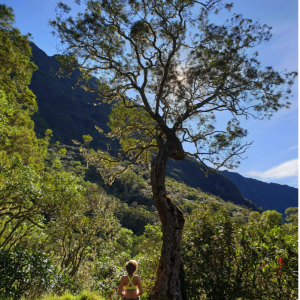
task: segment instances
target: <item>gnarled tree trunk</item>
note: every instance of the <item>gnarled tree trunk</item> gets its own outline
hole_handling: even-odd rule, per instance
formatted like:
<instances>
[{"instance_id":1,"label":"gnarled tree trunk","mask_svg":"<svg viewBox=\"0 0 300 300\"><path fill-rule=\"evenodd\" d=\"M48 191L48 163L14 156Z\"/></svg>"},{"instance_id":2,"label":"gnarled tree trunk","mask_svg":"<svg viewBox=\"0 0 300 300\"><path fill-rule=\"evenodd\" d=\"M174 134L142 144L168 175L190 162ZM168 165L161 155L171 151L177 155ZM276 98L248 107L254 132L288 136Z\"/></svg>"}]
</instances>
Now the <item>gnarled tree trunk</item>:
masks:
<instances>
[{"instance_id":1,"label":"gnarled tree trunk","mask_svg":"<svg viewBox=\"0 0 300 300\"><path fill-rule=\"evenodd\" d=\"M170 198L166 193L165 182L167 160L170 157L184 160L182 145L176 137L174 142L168 141L165 145L161 144L157 157L152 163L151 174L151 179L154 202L156 207L162 224L163 236L163 243L155 285L152 292L152 299L155 300L163 299L182 300L179 274L182 263L180 253L180 243L184 222L184 217L182 212Z\"/></svg>"}]
</instances>

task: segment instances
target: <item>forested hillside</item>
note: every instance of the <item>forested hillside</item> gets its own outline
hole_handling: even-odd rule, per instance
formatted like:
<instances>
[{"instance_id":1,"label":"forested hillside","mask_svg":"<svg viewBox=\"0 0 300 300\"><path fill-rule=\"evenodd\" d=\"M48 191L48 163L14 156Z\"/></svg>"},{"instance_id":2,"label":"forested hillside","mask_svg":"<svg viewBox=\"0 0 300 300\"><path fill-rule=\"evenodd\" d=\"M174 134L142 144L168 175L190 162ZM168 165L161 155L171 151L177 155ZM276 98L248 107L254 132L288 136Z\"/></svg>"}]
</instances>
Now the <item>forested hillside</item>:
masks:
<instances>
[{"instance_id":1,"label":"forested hillside","mask_svg":"<svg viewBox=\"0 0 300 300\"><path fill-rule=\"evenodd\" d=\"M1 276L0 291L7 297L12 294L16 300L22 296L33 298L49 293L63 294L66 290L70 293L79 293L86 298L103 300L95 295L117 299L116 291L125 262L132 258L139 262L138 274L141 278L145 292L141 299L148 299L155 280L154 274L158 265L161 243L161 224L152 200L149 172L147 166L137 166L119 178L111 185L105 185L94 165L87 166L86 161L79 151L78 147L58 144L49 147L44 160L46 173L52 176L60 176L54 189L48 200L42 198L39 203L42 216L40 225L44 224L43 228L29 231L24 235L20 235L21 228L14 236L16 247L9 247L13 242L8 242L0 251L1 259L6 263ZM188 186L169 177L166 182L169 194L186 216L186 223L183 239L182 254L187 268L185 272L185 287L188 299L195 296L194 287L201 289L213 299L221 294L231 295L234 289L238 298L239 290L253 298L262 295L262 291L252 284L245 289L241 289L251 278L253 273L264 287L266 300L278 285L269 280L284 277L293 285L297 277L294 271L297 260L296 248L297 211L291 208L287 213L289 222L284 224L281 215L274 211L267 211L261 214L197 189ZM217 275L230 271L231 276L241 276L243 281L237 282ZM290 293L290 285L281 285L285 293ZM281 266L277 264L278 256L285 263ZM24 208L31 209L30 203L23 203ZM10 282L14 282L14 288L8 288ZM205 269L205 277L202 277L201 269ZM72 298L72 294L66 294L64 297ZM296 292L292 291L292 300ZM228 266L227 259L231 261Z\"/></svg>"}]
</instances>

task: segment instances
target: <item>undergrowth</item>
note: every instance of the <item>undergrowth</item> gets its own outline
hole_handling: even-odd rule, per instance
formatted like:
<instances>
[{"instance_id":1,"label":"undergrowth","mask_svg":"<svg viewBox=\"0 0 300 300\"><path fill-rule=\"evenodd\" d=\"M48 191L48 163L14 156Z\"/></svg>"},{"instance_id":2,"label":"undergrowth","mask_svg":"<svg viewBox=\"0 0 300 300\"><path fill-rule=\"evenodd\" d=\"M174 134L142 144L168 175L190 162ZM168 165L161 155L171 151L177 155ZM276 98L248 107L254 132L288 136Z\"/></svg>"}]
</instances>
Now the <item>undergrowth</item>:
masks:
<instances>
[{"instance_id":1,"label":"undergrowth","mask_svg":"<svg viewBox=\"0 0 300 300\"><path fill-rule=\"evenodd\" d=\"M105 298L99 295L95 292L87 291L82 291L80 294L76 295L72 295L71 293L67 292L66 292L61 296L52 295L48 295L37 300L104 300Z\"/></svg>"}]
</instances>

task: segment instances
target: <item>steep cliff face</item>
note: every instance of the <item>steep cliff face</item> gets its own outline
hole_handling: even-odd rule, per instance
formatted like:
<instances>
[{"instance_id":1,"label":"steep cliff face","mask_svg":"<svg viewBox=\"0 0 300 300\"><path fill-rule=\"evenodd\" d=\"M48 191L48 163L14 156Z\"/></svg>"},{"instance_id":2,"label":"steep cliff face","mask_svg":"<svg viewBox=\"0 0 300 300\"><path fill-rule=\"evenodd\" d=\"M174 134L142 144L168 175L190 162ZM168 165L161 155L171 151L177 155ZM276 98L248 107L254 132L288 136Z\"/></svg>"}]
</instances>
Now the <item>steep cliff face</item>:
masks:
<instances>
[{"instance_id":1,"label":"steep cliff face","mask_svg":"<svg viewBox=\"0 0 300 300\"><path fill-rule=\"evenodd\" d=\"M38 136L43 136L46 129L50 128L53 132L53 142L58 141L64 144L73 145L72 140L77 140L81 141L83 135L90 134L94 139L90 145L93 148L107 149L107 144L109 144L113 154L116 154L118 150L118 142L113 142L102 135L95 129L95 125L101 128L106 132L110 131L107 124L111 107L108 104L94 105L98 101L94 98L98 95L83 91L81 87L74 88L79 74L73 74L67 78L58 78L57 73L59 66L54 56L50 57L47 54L32 43L33 60L39 69L33 75L30 87L36 96L39 109L37 113L32 116L35 123L35 130ZM190 186L195 188L199 187L203 191L219 196L224 200L249 207L259 211L259 206L265 210L274 209L284 214L286 207L297 206L298 198L298 190L290 187L274 184L269 184L252 179L244 178L239 174L225 171L215 174L209 174L207 178L201 170L201 165L195 161L188 158L183 162L176 161L169 159L167 167L167 175Z\"/></svg>"},{"instance_id":2,"label":"steep cliff face","mask_svg":"<svg viewBox=\"0 0 300 300\"><path fill-rule=\"evenodd\" d=\"M268 183L257 180L256 179L246 178L239 174L234 172L224 171L220 171L221 174L225 176L233 182L238 188L244 197L250 200L260 207L261 207L265 210L275 210L283 214L288 207L298 207L298 189L289 186L272 183Z\"/></svg>"},{"instance_id":3,"label":"steep cliff face","mask_svg":"<svg viewBox=\"0 0 300 300\"><path fill-rule=\"evenodd\" d=\"M84 91L81 87L74 88L79 74L74 73L70 77L64 78L59 78L57 72L60 68L55 56L50 57L33 43L31 44L33 56L32 60L38 66L38 70L34 72L30 88L36 94L39 111L32 117L35 123L35 130L38 136L43 136L46 129L50 128L53 132L53 141L59 141L62 143L72 145L72 140L82 140L82 135L90 134L94 139L91 143L91 148L97 148L106 149L108 140L95 129L95 125L101 128L108 133L108 128L107 124L110 111L110 105L104 104L95 106L94 103L100 103L95 99L97 94Z\"/></svg>"}]
</instances>

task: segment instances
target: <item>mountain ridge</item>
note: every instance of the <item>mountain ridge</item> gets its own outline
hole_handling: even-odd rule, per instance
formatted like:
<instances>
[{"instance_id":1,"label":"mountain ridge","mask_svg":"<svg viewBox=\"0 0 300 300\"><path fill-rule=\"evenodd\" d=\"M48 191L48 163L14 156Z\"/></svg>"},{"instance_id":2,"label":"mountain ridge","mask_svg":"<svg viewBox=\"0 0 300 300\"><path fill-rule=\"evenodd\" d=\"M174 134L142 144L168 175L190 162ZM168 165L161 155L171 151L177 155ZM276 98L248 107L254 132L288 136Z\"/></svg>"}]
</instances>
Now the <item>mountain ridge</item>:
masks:
<instances>
[{"instance_id":1,"label":"mountain ridge","mask_svg":"<svg viewBox=\"0 0 300 300\"><path fill-rule=\"evenodd\" d=\"M218 172L223 175L232 181L239 189L245 198L250 200L255 199L255 203L259 206L266 210L272 209L284 214L286 207L294 207L298 206L297 200L298 196L298 189L287 185L283 185L275 183L267 183L256 179L250 178L245 177L236 172L230 172L225 170ZM283 197L283 192L284 194L284 200Z\"/></svg>"}]
</instances>

